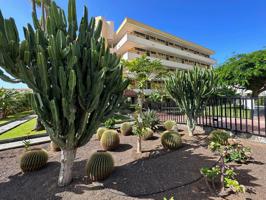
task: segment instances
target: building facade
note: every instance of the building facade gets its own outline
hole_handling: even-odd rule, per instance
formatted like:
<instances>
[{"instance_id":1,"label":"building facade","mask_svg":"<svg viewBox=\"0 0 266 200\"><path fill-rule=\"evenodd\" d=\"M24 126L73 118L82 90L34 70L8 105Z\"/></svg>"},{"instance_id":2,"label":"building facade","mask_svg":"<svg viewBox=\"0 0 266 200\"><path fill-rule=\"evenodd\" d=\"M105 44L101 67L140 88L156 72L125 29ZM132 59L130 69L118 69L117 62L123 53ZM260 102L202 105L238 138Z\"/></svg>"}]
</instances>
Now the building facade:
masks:
<instances>
[{"instance_id":1,"label":"building facade","mask_svg":"<svg viewBox=\"0 0 266 200\"><path fill-rule=\"evenodd\" d=\"M120 26L117 31L114 31L114 23L111 21L107 21L102 17L98 17L95 19L103 21L103 25L102 36L106 39L107 43L113 52L117 53L121 57L126 60L131 60L144 54L145 54L151 59L157 59L161 60L162 65L166 67L171 70L180 69L190 69L196 65L201 66L207 68L211 68L215 64L215 60L210 57L214 54L214 51L204 47L196 44L159 30L129 18L125 18Z\"/></svg>"},{"instance_id":2,"label":"building facade","mask_svg":"<svg viewBox=\"0 0 266 200\"><path fill-rule=\"evenodd\" d=\"M114 29L114 22L105 20L103 17L96 17L96 21L102 20L103 24L102 31L102 35L105 39L112 52L114 52L123 59L130 60L137 58L144 54L148 56L152 60L156 59L161 61L163 66L170 70L183 69L192 69L196 65L206 68L212 68L216 61L210 57L215 53L212 50L196 44L159 30L126 17L116 32ZM154 86L160 84L160 81L155 81L148 83L145 92L148 96L156 87Z\"/></svg>"}]
</instances>

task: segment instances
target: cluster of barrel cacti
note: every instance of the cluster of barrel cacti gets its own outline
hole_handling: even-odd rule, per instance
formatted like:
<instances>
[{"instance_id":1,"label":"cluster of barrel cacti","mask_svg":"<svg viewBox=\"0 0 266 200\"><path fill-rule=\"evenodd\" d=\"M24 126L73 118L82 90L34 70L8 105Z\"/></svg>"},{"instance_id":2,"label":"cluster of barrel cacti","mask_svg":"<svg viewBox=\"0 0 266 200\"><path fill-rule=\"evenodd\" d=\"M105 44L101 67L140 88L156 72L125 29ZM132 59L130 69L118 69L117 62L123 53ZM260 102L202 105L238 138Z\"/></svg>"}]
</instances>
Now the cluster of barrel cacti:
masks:
<instances>
[{"instance_id":1,"label":"cluster of barrel cacti","mask_svg":"<svg viewBox=\"0 0 266 200\"><path fill-rule=\"evenodd\" d=\"M23 172L29 172L37 170L43 168L46 164L48 160L48 154L46 150L42 149L28 149L30 150L26 150L22 155L20 161L20 168L21 168Z\"/></svg>"},{"instance_id":2,"label":"cluster of barrel cacti","mask_svg":"<svg viewBox=\"0 0 266 200\"><path fill-rule=\"evenodd\" d=\"M101 140L100 141L102 146L104 150L113 150L117 148L118 147L120 143L120 139L117 131L113 130L108 130L104 131L101 137Z\"/></svg>"},{"instance_id":3,"label":"cluster of barrel cacti","mask_svg":"<svg viewBox=\"0 0 266 200\"><path fill-rule=\"evenodd\" d=\"M177 133L179 132L171 131L167 131L163 132L163 133L161 137L161 142L164 148L166 149L175 150L181 147L182 143L182 140L180 134Z\"/></svg>"},{"instance_id":4,"label":"cluster of barrel cacti","mask_svg":"<svg viewBox=\"0 0 266 200\"><path fill-rule=\"evenodd\" d=\"M103 151L98 151L94 153L87 162L85 170L87 175L91 181L98 181L103 180L109 176L112 172L114 168L114 161L112 156L110 153Z\"/></svg>"}]
</instances>

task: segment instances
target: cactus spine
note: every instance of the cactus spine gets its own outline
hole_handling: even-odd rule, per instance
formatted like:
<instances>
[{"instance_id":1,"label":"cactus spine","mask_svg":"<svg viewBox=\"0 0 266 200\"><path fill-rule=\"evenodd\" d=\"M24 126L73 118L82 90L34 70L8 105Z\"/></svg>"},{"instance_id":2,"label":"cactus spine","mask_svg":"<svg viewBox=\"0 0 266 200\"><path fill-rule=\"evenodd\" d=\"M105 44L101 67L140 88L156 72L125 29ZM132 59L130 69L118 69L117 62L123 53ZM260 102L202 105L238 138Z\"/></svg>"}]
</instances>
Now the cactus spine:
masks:
<instances>
[{"instance_id":1,"label":"cactus spine","mask_svg":"<svg viewBox=\"0 0 266 200\"><path fill-rule=\"evenodd\" d=\"M105 41L101 36L102 21L96 24L94 17L89 22L87 7L84 8L84 14L79 25L77 25L76 8L76 4L75 0L68 0L68 18L66 19L64 11L58 7L53 0L49 9L49 15L46 22L46 32L44 32L40 26L35 12L32 16L33 18L34 29L29 23L24 29L25 39L21 41L17 29L14 19L4 19L0 11L0 66L16 80L20 80L26 84L33 90L33 95L32 100L34 109L42 121L52 141L59 145L61 149L61 168L58 183L61 187L70 183L72 179L72 168L75 157L75 153L77 148L86 144L91 138L96 131L100 124L112 114L120 104L122 95L124 90L128 85L128 81L123 80L122 73L123 68L120 64L120 59L114 54L110 53L109 48L106 48ZM4 79L3 72L4 71L0 70L0 77Z\"/></svg>"},{"instance_id":2,"label":"cactus spine","mask_svg":"<svg viewBox=\"0 0 266 200\"><path fill-rule=\"evenodd\" d=\"M90 179L90 180L95 181L103 180L109 176L112 172L114 168L114 161L112 156L110 153L102 151L97 151L99 152L94 153L87 162L85 170L87 175Z\"/></svg>"},{"instance_id":3,"label":"cactus spine","mask_svg":"<svg viewBox=\"0 0 266 200\"><path fill-rule=\"evenodd\" d=\"M22 156L20 160L20 168L21 168L23 172L27 172L34 171L40 169L46 165L48 158L48 153L43 149L32 149L30 150L26 150Z\"/></svg>"},{"instance_id":4,"label":"cactus spine","mask_svg":"<svg viewBox=\"0 0 266 200\"><path fill-rule=\"evenodd\" d=\"M121 124L121 129L120 127L121 134L125 136L133 134L132 133L132 127L130 123L129 122L125 122Z\"/></svg>"},{"instance_id":5,"label":"cactus spine","mask_svg":"<svg viewBox=\"0 0 266 200\"><path fill-rule=\"evenodd\" d=\"M105 130L101 138L101 144L104 150L113 150L119 146L120 140L119 136L117 132L118 131L112 130Z\"/></svg>"},{"instance_id":6,"label":"cactus spine","mask_svg":"<svg viewBox=\"0 0 266 200\"><path fill-rule=\"evenodd\" d=\"M187 125L190 137L192 136L195 129L196 122L197 118L201 115L206 105L208 98L212 95L215 90L217 85L218 79L214 72L210 69L204 69L199 67L195 67L191 70L178 70L173 74L169 76L165 83L167 91L176 103L181 112L185 114L187 118Z\"/></svg>"},{"instance_id":7,"label":"cactus spine","mask_svg":"<svg viewBox=\"0 0 266 200\"><path fill-rule=\"evenodd\" d=\"M166 131L162 134L161 138L161 142L164 148L166 149L175 150L179 148L182 144L181 136L178 133L174 131Z\"/></svg>"}]
</instances>

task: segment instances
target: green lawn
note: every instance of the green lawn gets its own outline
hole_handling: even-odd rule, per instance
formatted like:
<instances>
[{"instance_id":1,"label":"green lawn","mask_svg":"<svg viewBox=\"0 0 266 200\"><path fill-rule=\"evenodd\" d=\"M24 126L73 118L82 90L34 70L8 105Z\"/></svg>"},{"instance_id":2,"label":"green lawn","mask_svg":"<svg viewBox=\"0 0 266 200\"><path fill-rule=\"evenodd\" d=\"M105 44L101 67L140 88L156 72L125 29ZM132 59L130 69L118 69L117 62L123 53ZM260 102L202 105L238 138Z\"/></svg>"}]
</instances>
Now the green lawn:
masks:
<instances>
[{"instance_id":1,"label":"green lawn","mask_svg":"<svg viewBox=\"0 0 266 200\"><path fill-rule=\"evenodd\" d=\"M230 109L228 105L225 110L225 106L221 107L214 106L212 107L206 107L206 115L209 116L221 116L226 117L224 116L230 117ZM241 118L245 118L247 117L249 120L251 117L251 110L242 108L243 109L241 109L237 107L234 109L232 106L231 111L231 117L233 117L240 118L241 115Z\"/></svg>"},{"instance_id":2,"label":"green lawn","mask_svg":"<svg viewBox=\"0 0 266 200\"><path fill-rule=\"evenodd\" d=\"M33 119L11 130L0 135L0 140L15 138L24 136L38 134L47 132L45 130L43 131L35 132L37 131L32 131L34 128L36 124L36 118Z\"/></svg>"},{"instance_id":3,"label":"green lawn","mask_svg":"<svg viewBox=\"0 0 266 200\"><path fill-rule=\"evenodd\" d=\"M3 124L4 124L20 118L24 117L28 115L33 114L33 112L31 109L30 111L26 111L19 113L17 113L12 115L6 116L8 117L4 119L0 119L0 127L2 123Z\"/></svg>"}]
</instances>

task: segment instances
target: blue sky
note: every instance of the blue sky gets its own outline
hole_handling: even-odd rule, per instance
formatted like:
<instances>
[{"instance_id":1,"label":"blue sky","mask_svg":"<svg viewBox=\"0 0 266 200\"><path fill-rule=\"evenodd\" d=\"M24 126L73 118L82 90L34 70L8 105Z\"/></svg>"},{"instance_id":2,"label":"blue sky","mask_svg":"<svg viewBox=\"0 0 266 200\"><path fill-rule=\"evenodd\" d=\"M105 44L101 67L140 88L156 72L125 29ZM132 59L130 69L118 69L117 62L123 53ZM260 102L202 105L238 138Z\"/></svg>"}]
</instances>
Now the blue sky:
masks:
<instances>
[{"instance_id":1,"label":"blue sky","mask_svg":"<svg viewBox=\"0 0 266 200\"><path fill-rule=\"evenodd\" d=\"M164 1L158 0L149 1L141 0L129 1L125 0L77 0L77 11L79 18L83 12L83 5L87 5L90 16L94 16L103 15L106 19L115 21L116 29L125 17L129 17L159 29L215 50L216 54L213 56L219 65L235 53L243 53L265 48L266 44L266 11L265 13L266 4L266 0L171 0ZM11 17L15 18L20 34L23 38L22 31L22 26L31 21L31 7L30 0L0 0L0 8L5 18ZM19 88L26 87L22 84L8 84L0 80L0 87ZM58 4L66 10L67 6L67 0L57 0Z\"/></svg>"}]
</instances>

